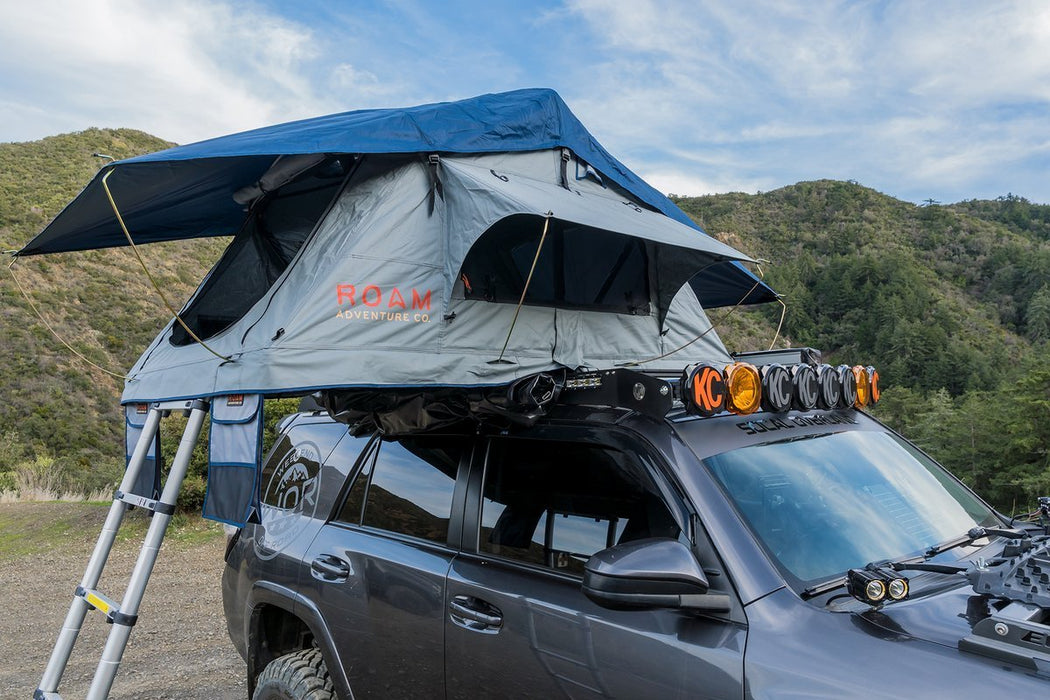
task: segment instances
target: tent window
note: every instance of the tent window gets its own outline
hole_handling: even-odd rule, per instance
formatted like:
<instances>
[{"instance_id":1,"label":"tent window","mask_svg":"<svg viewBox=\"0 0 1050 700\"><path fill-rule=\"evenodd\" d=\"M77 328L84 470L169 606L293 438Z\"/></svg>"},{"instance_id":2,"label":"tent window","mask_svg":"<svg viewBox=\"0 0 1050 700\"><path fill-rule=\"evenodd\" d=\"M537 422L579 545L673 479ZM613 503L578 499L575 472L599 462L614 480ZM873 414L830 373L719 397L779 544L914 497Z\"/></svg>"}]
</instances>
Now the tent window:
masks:
<instances>
[{"instance_id":1,"label":"tent window","mask_svg":"<svg viewBox=\"0 0 1050 700\"><path fill-rule=\"evenodd\" d=\"M236 323L255 303L261 299L285 270L312 231L340 187L345 171L339 159L329 159L294 181L269 194L253 207L245 223L189 304L180 315L189 327L202 339L211 338ZM189 345L194 339L177 323L173 328L170 341L175 346Z\"/></svg>"},{"instance_id":2,"label":"tent window","mask_svg":"<svg viewBox=\"0 0 1050 700\"><path fill-rule=\"evenodd\" d=\"M552 218L525 300L525 304L642 315L650 314L648 255L644 240ZM502 219L483 234L468 253L461 270L465 297L495 302L518 303L543 231L544 218L536 215L519 214Z\"/></svg>"}]
</instances>

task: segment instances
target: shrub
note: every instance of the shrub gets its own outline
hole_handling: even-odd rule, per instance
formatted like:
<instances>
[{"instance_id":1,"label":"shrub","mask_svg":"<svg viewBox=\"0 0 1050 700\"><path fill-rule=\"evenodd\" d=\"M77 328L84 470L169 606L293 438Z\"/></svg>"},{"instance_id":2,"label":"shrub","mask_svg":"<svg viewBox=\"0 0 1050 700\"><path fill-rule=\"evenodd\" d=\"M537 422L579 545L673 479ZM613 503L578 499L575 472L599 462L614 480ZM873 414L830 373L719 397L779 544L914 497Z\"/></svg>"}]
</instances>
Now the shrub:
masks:
<instances>
[{"instance_id":1,"label":"shrub","mask_svg":"<svg viewBox=\"0 0 1050 700\"><path fill-rule=\"evenodd\" d=\"M204 502L206 491L206 484L205 480L201 475L195 474L190 474L184 479L177 504L180 511L191 513L197 513L201 512Z\"/></svg>"},{"instance_id":2,"label":"shrub","mask_svg":"<svg viewBox=\"0 0 1050 700\"><path fill-rule=\"evenodd\" d=\"M17 465L14 471L15 490L19 493L21 500L40 501L58 500L63 492L62 483L64 478L53 456L43 455L31 460L24 461Z\"/></svg>"}]
</instances>

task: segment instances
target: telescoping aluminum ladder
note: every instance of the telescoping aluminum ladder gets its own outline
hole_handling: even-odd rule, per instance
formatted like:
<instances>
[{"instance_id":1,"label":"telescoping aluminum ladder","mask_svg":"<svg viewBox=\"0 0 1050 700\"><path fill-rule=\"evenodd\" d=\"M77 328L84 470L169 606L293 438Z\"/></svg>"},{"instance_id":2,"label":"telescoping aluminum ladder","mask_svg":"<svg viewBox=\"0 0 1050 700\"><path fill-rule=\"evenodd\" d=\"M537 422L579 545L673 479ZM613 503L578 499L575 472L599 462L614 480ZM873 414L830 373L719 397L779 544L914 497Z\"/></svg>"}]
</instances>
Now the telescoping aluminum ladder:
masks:
<instances>
[{"instance_id":1,"label":"telescoping aluminum ladder","mask_svg":"<svg viewBox=\"0 0 1050 700\"><path fill-rule=\"evenodd\" d=\"M71 605L38 689L34 692L34 700L62 700L57 690L87 612L92 609L100 611L112 626L87 696L88 700L105 700L109 693L137 616L140 604L176 503L191 457L209 408L207 400L193 400L156 403L150 405L146 421L80 584L76 589ZM132 506L152 511L153 515L123 598L118 602L96 589L126 511ZM175 409L189 414L186 426L159 500L130 493L145 462L160 425L161 418Z\"/></svg>"}]
</instances>

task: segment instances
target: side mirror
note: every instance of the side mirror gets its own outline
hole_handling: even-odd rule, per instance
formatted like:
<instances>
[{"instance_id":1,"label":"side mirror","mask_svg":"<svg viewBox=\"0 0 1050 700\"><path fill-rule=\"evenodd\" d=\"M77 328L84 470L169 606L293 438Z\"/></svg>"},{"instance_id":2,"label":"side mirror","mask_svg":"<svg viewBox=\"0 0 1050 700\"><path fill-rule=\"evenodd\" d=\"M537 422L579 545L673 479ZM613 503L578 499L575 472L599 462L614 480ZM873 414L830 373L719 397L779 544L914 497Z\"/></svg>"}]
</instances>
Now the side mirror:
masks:
<instances>
[{"instance_id":1,"label":"side mirror","mask_svg":"<svg viewBox=\"0 0 1050 700\"><path fill-rule=\"evenodd\" d=\"M597 552L586 562L582 588L585 595L599 605L612 609L668 608L726 612L731 609L729 595L708 593L709 581L690 550L678 540L666 538L650 538L622 544Z\"/></svg>"}]
</instances>

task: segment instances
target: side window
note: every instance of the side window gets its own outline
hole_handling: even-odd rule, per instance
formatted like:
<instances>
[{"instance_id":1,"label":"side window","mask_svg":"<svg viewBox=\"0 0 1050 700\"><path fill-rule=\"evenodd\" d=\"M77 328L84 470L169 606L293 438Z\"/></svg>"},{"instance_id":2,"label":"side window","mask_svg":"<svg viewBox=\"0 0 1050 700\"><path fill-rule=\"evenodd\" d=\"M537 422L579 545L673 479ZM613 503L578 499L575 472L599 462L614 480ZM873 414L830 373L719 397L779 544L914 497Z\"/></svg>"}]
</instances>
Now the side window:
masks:
<instances>
[{"instance_id":1,"label":"side window","mask_svg":"<svg viewBox=\"0 0 1050 700\"><path fill-rule=\"evenodd\" d=\"M378 451L379 444L366 457L360 470L356 476L335 519L341 522L355 525L360 524L366 489Z\"/></svg>"},{"instance_id":2,"label":"side window","mask_svg":"<svg viewBox=\"0 0 1050 700\"><path fill-rule=\"evenodd\" d=\"M463 438L437 437L415 437L381 443L374 463L366 494L361 524L367 526L442 543L446 542L457 471L467 443Z\"/></svg>"},{"instance_id":3,"label":"side window","mask_svg":"<svg viewBox=\"0 0 1050 700\"><path fill-rule=\"evenodd\" d=\"M678 537L680 529L645 471L626 453L596 445L528 440L500 439L491 441L485 472L479 551L543 566L582 576L584 563L593 553L618 543L650 537Z\"/></svg>"}]
</instances>

